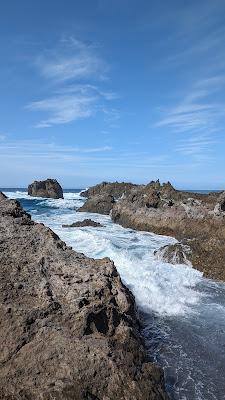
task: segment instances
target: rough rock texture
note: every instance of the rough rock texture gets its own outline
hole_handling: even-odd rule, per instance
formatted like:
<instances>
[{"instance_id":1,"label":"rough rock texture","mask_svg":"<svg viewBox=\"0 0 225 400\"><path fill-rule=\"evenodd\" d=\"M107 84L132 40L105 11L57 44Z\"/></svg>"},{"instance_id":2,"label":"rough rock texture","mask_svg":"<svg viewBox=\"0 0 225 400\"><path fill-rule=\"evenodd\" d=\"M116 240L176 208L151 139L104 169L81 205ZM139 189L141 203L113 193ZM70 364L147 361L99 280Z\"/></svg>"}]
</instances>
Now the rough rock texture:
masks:
<instances>
[{"instance_id":1,"label":"rough rock texture","mask_svg":"<svg viewBox=\"0 0 225 400\"><path fill-rule=\"evenodd\" d=\"M83 212L97 213L107 215L109 214L115 202L114 197L110 195L106 194L102 194L104 195L95 195L92 197L88 198L88 199L85 203L78 211Z\"/></svg>"},{"instance_id":2,"label":"rough rock texture","mask_svg":"<svg viewBox=\"0 0 225 400\"><path fill-rule=\"evenodd\" d=\"M86 219L82 221L77 221L69 225L63 225L61 226L67 228L70 227L83 227L87 226L96 227L102 227L103 225L90 219Z\"/></svg>"},{"instance_id":3,"label":"rough rock texture","mask_svg":"<svg viewBox=\"0 0 225 400\"><path fill-rule=\"evenodd\" d=\"M124 399L128 400L167 399L163 387L163 377L158 367L147 361L140 336L133 297L127 288L122 284L115 267L108 258L100 260L90 259L66 246L50 229L41 224L34 223L15 200L9 200L0 192L0 327L1 331L0 350L0 398L10 400L115 400Z\"/></svg>"},{"instance_id":4,"label":"rough rock texture","mask_svg":"<svg viewBox=\"0 0 225 400\"><path fill-rule=\"evenodd\" d=\"M174 244L166 245L155 251L154 253L157 257L165 262L167 262L173 264L185 264L190 265L190 261L188 259L191 255L191 251L189 246L186 245L186 246L180 243L176 243Z\"/></svg>"},{"instance_id":5,"label":"rough rock texture","mask_svg":"<svg viewBox=\"0 0 225 400\"><path fill-rule=\"evenodd\" d=\"M54 179L46 179L48 180L40 181L35 181L31 184L28 187L28 195L36 197L52 198L55 199L63 198L63 192L62 188L58 182Z\"/></svg>"},{"instance_id":6,"label":"rough rock texture","mask_svg":"<svg viewBox=\"0 0 225 400\"><path fill-rule=\"evenodd\" d=\"M225 192L221 193L213 193L206 195L194 193L183 192L175 190L170 183L162 185L157 181L131 191L114 205L111 213L113 221L119 223L124 226L139 230L144 230L160 234L169 235L175 237L184 244L188 244L191 250L188 258L196 268L203 272L207 276L212 278L225 280Z\"/></svg>"},{"instance_id":7,"label":"rough rock texture","mask_svg":"<svg viewBox=\"0 0 225 400\"><path fill-rule=\"evenodd\" d=\"M85 191L81 192L81 196L89 198L94 196L97 195L101 195L106 194L110 195L114 197L114 199L118 199L119 198L130 191L131 189L136 188L139 186L131 183L119 182L112 182L114 183L107 182L103 182L95 186L91 187Z\"/></svg>"}]
</instances>

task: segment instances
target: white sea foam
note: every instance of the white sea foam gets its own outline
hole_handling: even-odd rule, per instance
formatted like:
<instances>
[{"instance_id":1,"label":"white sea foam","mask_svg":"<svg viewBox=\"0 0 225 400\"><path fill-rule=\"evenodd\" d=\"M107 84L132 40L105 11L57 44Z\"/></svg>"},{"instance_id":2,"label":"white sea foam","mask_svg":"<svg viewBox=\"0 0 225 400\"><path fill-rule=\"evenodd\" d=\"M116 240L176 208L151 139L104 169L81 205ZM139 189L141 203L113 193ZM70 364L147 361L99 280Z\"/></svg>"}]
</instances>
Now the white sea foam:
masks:
<instances>
[{"instance_id":1,"label":"white sea foam","mask_svg":"<svg viewBox=\"0 0 225 400\"><path fill-rule=\"evenodd\" d=\"M144 331L145 341L151 355L164 369L167 386L173 399L204 400L223 399L225 390L223 377L225 372L224 332L225 320L224 307L225 285L202 278L202 274L189 266L185 265L174 265L166 263L154 256L154 251L167 244L176 243L176 239L144 232L139 232L124 228L111 222L110 217L97 214L80 213L75 210L85 200L76 193L65 193L64 200L41 199L28 196L23 192L12 193L8 191L7 195L12 198L19 198L32 215L35 220L44 223L52 228L62 239L76 250L84 253L88 256L99 258L107 256L113 259L124 282L131 289L135 296L137 304L144 310L150 312L145 315L145 327ZM67 224L90 217L94 221L102 223L103 227L62 228L62 224Z\"/></svg>"},{"instance_id":2,"label":"white sea foam","mask_svg":"<svg viewBox=\"0 0 225 400\"><path fill-rule=\"evenodd\" d=\"M160 314L173 315L183 314L189 310L189 306L196 304L201 296L199 292L195 290L195 286L201 278L202 274L198 271L186 265L174 265L162 262L154 256L154 250L171 243L176 243L175 239L169 237L157 235L145 232L139 232L124 228L118 225L112 223L110 217L97 214L84 213L80 213L75 210L83 204L84 200L79 193L64 193L64 199L43 199L37 198L40 206L45 206L52 210L52 212L40 213L31 211L35 219L51 227L62 239L76 250L94 258L110 257L114 262L120 274L123 281L132 291L135 296L137 304L144 310L152 310ZM70 224L75 221L82 220L85 218L90 218L101 223L104 227L62 228L62 224ZM7 195L14 198L35 199L22 192L12 193L8 192ZM57 212L53 210L57 208Z\"/></svg>"},{"instance_id":3,"label":"white sea foam","mask_svg":"<svg viewBox=\"0 0 225 400\"><path fill-rule=\"evenodd\" d=\"M152 310L161 314L173 315L184 314L192 305L197 303L201 295L194 289L196 285L202 277L202 273L186 265L174 265L162 262L154 256L154 250L159 248L164 245L177 242L172 238L153 234L145 232L139 232L124 228L118 225L112 223L110 217L97 214L70 212L68 209L64 212L62 208L59 214L47 215L43 215L35 217L51 227L62 239L76 250L94 258L110 257L114 262L120 274L123 281L132 291L135 296L137 304L144 310ZM62 228L62 224L69 224L75 221L82 220L85 218L90 218L102 224L103 228L99 227L95 228L91 227L75 228ZM59 204L61 200L53 200ZM81 201L77 195L77 201Z\"/></svg>"}]
</instances>

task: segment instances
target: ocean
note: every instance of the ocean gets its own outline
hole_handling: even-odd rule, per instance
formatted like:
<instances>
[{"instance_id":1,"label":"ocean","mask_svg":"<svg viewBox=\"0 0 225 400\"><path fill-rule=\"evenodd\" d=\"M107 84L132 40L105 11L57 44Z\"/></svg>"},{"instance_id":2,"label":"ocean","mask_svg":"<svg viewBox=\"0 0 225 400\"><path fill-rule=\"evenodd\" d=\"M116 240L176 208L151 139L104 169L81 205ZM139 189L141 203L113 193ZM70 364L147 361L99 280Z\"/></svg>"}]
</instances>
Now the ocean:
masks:
<instances>
[{"instance_id":1,"label":"ocean","mask_svg":"<svg viewBox=\"0 0 225 400\"><path fill-rule=\"evenodd\" d=\"M77 212L78 208L84 203L84 199L80 195L80 189L64 190L64 199L57 200L29 197L24 189L1 189L9 198L18 199L35 221L43 223L48 226L63 240L77 251L94 258L110 257L114 262L123 281L134 294L142 322L142 330L150 359L161 365L165 373L166 387L172 400L221 400L225 398L225 284L204 278L202 273L187 265L174 265L162 262L154 256L154 251L164 245L177 242L174 238L124 228L112 222L109 216ZM85 219L90 218L95 221L101 223L104 227L62 228L62 225Z\"/></svg>"}]
</instances>

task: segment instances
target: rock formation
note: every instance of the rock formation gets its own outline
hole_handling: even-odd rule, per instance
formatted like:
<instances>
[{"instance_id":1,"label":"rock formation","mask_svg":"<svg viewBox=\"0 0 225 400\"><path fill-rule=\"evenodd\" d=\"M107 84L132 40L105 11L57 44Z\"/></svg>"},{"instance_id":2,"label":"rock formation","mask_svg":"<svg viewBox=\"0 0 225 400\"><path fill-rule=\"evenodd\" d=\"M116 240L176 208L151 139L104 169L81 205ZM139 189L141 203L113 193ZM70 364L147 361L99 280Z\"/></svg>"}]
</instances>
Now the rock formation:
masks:
<instances>
[{"instance_id":1,"label":"rock formation","mask_svg":"<svg viewBox=\"0 0 225 400\"><path fill-rule=\"evenodd\" d=\"M153 181L146 185L134 185L130 184L129 188L118 200L107 207L104 207L105 202L104 197L90 195L109 185L113 188L113 184L97 185L96 188L92 188L88 195L90 197L81 209L90 212L97 212L101 213L103 208L105 213L111 213L113 221L127 227L139 230L149 231L154 233L172 236L178 239L184 246L188 245L191 251L186 255L188 260L208 277L225 280L225 192L219 193L202 194L189 192L178 191L168 182L161 185L159 181ZM181 254L176 253L177 260L181 257ZM176 249L171 249L166 252L172 252Z\"/></svg>"},{"instance_id":2,"label":"rock formation","mask_svg":"<svg viewBox=\"0 0 225 400\"><path fill-rule=\"evenodd\" d=\"M185 264L190 265L190 261L188 259L191 255L191 251L190 247L186 245L186 246L180 243L176 243L174 244L166 245L155 251L154 254L155 255L160 259L165 262L167 262L171 264Z\"/></svg>"},{"instance_id":3,"label":"rock formation","mask_svg":"<svg viewBox=\"0 0 225 400\"><path fill-rule=\"evenodd\" d=\"M62 188L56 179L47 179L47 180L39 181L35 181L31 184L28 187L28 195L36 197L40 197L58 199L63 198L63 192Z\"/></svg>"},{"instance_id":4,"label":"rock formation","mask_svg":"<svg viewBox=\"0 0 225 400\"><path fill-rule=\"evenodd\" d=\"M122 284L114 264L107 258L100 260L91 259L74 251L58 238L56 234L42 224L34 223L17 201L8 199L0 192L0 324L1 328L0 355L0 399L11 400L120 400L124 399L151 400L167 399L163 386L163 376L158 367L147 361L139 330L139 326L133 297L129 290Z\"/></svg>"},{"instance_id":5,"label":"rock formation","mask_svg":"<svg viewBox=\"0 0 225 400\"><path fill-rule=\"evenodd\" d=\"M73 227L71 228L78 227L84 227L88 226L95 227L102 227L103 225L90 219L85 219L82 221L77 221L69 225L62 225L62 227L68 228Z\"/></svg>"},{"instance_id":6,"label":"rock formation","mask_svg":"<svg viewBox=\"0 0 225 400\"><path fill-rule=\"evenodd\" d=\"M78 211L82 212L86 212L97 213L107 215L109 214L115 202L114 197L108 194L104 194L102 195L95 195L92 197L88 198L88 199L85 203Z\"/></svg>"},{"instance_id":7,"label":"rock formation","mask_svg":"<svg viewBox=\"0 0 225 400\"><path fill-rule=\"evenodd\" d=\"M225 221L225 214L223 207L225 196L220 193L212 193L208 195L177 191L169 184L155 186L155 181L145 187L133 191L115 204L111 213L113 221L119 223L124 226L139 230L143 230L165 235L173 236L186 246L187 243L191 250L187 258L193 265L207 276L212 278L225 280L225 231L224 227Z\"/></svg>"},{"instance_id":8,"label":"rock formation","mask_svg":"<svg viewBox=\"0 0 225 400\"><path fill-rule=\"evenodd\" d=\"M119 182L112 182L114 183L107 182L103 182L95 186L91 187L85 191L81 192L81 196L89 198L94 196L97 195L110 195L114 197L114 199L118 199L127 193L130 192L131 189L136 188L139 186L131 183Z\"/></svg>"}]
</instances>

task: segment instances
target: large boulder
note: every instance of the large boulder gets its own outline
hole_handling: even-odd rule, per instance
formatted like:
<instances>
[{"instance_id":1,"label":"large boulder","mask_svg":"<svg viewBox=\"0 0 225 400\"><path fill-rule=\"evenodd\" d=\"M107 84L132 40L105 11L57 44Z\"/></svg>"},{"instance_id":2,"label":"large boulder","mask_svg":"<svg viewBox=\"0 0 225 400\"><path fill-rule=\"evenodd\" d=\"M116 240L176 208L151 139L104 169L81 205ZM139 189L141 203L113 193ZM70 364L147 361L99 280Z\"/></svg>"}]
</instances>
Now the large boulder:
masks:
<instances>
[{"instance_id":1,"label":"large boulder","mask_svg":"<svg viewBox=\"0 0 225 400\"><path fill-rule=\"evenodd\" d=\"M56 199L63 198L63 192L62 188L56 179L46 179L48 180L39 181L35 181L31 184L28 187L28 195L36 197L51 198Z\"/></svg>"},{"instance_id":2,"label":"large boulder","mask_svg":"<svg viewBox=\"0 0 225 400\"><path fill-rule=\"evenodd\" d=\"M92 197L89 198L85 203L78 211L83 212L97 213L107 215L109 215L111 210L112 209L115 202L114 197L110 195L104 194L102 195L96 195Z\"/></svg>"},{"instance_id":3,"label":"large boulder","mask_svg":"<svg viewBox=\"0 0 225 400\"><path fill-rule=\"evenodd\" d=\"M139 325L133 296L123 284L113 263L107 258L99 260L90 259L74 251L58 238L56 234L42 224L34 223L16 200L8 200L5 196L0 194L0 323L1 328L0 353L0 399L11 400L98 400L163 400L168 399L164 391L162 371L155 365L147 360L139 330Z\"/></svg>"}]
</instances>

